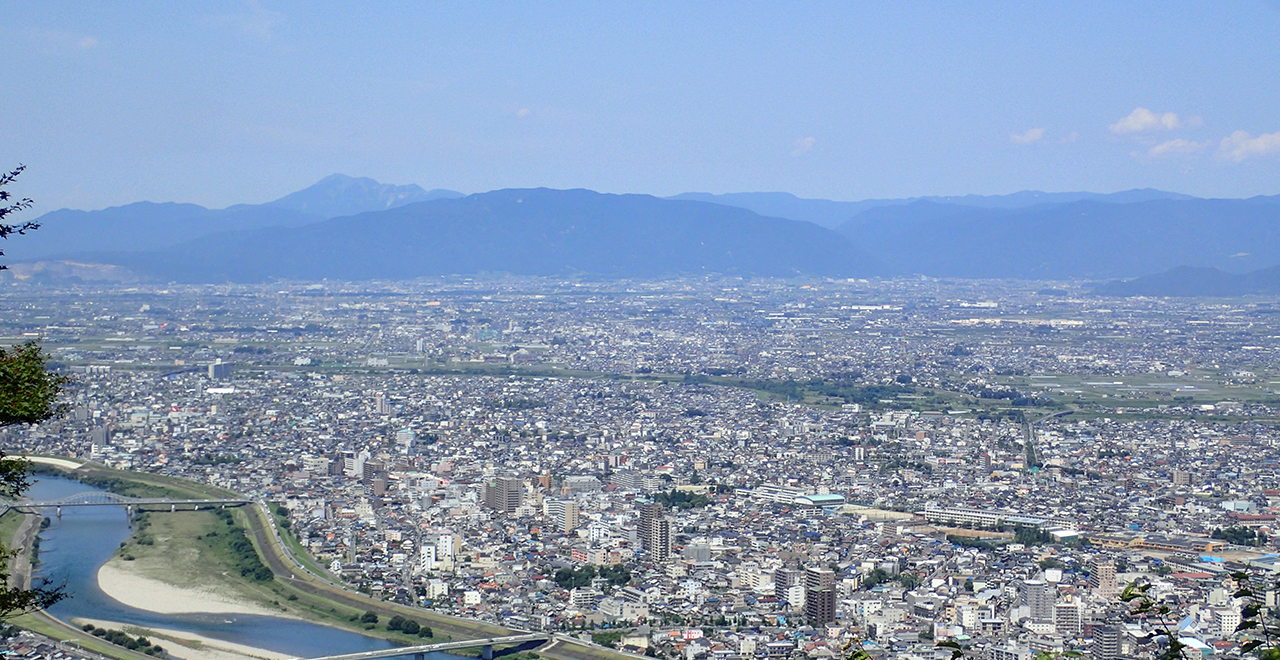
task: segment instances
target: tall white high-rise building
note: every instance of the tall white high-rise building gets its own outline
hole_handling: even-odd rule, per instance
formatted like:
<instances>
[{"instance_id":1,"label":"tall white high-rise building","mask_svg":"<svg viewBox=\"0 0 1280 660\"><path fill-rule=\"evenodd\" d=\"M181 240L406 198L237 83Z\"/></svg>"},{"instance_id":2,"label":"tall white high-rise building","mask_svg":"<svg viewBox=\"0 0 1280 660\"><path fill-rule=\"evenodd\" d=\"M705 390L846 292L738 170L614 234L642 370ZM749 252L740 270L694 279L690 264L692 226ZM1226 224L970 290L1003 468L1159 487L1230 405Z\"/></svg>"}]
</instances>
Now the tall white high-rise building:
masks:
<instances>
[{"instance_id":1,"label":"tall white high-rise building","mask_svg":"<svg viewBox=\"0 0 1280 660\"><path fill-rule=\"evenodd\" d=\"M1031 620L1037 622L1051 623L1054 619L1054 606L1056 599L1056 589L1043 580L1026 580L1020 585L1019 593L1022 603L1028 607Z\"/></svg>"},{"instance_id":2,"label":"tall white high-rise building","mask_svg":"<svg viewBox=\"0 0 1280 660\"><path fill-rule=\"evenodd\" d=\"M1103 599L1109 599L1115 596L1118 592L1115 563L1109 559L1098 558L1092 561L1090 565L1089 585L1094 594Z\"/></svg>"},{"instance_id":3,"label":"tall white high-rise building","mask_svg":"<svg viewBox=\"0 0 1280 660\"><path fill-rule=\"evenodd\" d=\"M396 446L402 453L409 454L413 452L416 442L417 435L412 429L405 428L396 432L394 439Z\"/></svg>"}]
</instances>

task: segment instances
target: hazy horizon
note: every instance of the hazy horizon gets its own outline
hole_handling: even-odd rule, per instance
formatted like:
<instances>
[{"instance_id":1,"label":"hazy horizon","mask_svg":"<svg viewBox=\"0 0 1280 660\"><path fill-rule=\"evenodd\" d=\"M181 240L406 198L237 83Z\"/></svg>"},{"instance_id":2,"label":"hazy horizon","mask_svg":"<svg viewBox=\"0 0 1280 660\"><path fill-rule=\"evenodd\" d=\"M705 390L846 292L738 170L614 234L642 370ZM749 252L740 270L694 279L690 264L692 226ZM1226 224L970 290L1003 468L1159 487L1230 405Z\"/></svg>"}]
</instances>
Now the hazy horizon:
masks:
<instances>
[{"instance_id":1,"label":"hazy horizon","mask_svg":"<svg viewBox=\"0 0 1280 660\"><path fill-rule=\"evenodd\" d=\"M801 200L828 201L843 203L853 203L883 199L917 199L972 196L981 197L997 197L1027 193L1063 194L1076 193L1114 194L1139 190L1159 190L1152 188L1097 191L1093 190L1030 190L1026 189L997 193L966 193L958 195L911 195L895 198L881 198L873 197L854 199L837 199L806 197L783 190L734 190L713 192L704 190L686 190L666 196L642 191L612 191L594 190L580 186L571 186L560 188L548 186L508 186L484 190L464 191L424 185L411 181L384 181L364 176L337 172L330 175L348 176L353 179L369 178L380 184L397 186L418 185L426 191L441 190L460 193L464 196L509 190L549 189L554 190L590 190L606 194L626 195L630 194L645 195L666 199L684 194L706 194L718 196L751 195L792 195ZM189 201L166 199L139 199L105 207L89 208L63 207L59 208L41 208L41 213L57 210L96 211L139 203L174 204L197 204ZM276 201L291 194L305 190L319 183L328 177L323 178L297 189L287 190L276 196L248 201L240 201L218 206L207 207L215 210L243 205L263 204ZM1161 190L1168 193L1189 194L1179 190ZM1207 199L1247 199L1247 197L1204 198ZM20 187L20 183L14 183L15 188ZM25 173L19 181L27 178Z\"/></svg>"}]
</instances>

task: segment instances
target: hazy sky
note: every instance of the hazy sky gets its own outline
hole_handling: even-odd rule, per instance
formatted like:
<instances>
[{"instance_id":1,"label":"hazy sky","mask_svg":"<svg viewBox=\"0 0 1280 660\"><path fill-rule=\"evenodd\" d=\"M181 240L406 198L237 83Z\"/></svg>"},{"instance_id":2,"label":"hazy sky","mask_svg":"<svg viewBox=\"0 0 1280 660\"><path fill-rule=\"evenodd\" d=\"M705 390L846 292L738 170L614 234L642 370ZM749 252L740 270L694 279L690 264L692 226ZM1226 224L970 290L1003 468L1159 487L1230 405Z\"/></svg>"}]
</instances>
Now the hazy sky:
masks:
<instances>
[{"instance_id":1,"label":"hazy sky","mask_svg":"<svg viewBox=\"0 0 1280 660\"><path fill-rule=\"evenodd\" d=\"M1280 193L1280 2L906 3L901 2L459 3L193 2L109 3L8 0L0 33L6 90L0 100L0 167L24 162L29 168L12 191L37 199L40 211L61 207L98 208L140 200L193 202L211 206L271 200L335 172L467 192L537 186L645 193L776 191L843 200L941 194L995 194L1027 189L1113 191L1148 186L1204 196L1234 197Z\"/></svg>"}]
</instances>

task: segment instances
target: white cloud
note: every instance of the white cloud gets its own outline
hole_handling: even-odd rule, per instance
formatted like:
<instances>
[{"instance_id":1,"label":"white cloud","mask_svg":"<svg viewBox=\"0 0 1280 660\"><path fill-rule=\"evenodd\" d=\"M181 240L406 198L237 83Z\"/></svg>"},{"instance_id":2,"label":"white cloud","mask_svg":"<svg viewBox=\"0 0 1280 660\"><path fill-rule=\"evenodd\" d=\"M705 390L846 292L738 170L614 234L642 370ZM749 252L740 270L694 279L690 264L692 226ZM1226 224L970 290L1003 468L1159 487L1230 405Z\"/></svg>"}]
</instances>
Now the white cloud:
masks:
<instances>
[{"instance_id":1,"label":"white cloud","mask_svg":"<svg viewBox=\"0 0 1280 660\"><path fill-rule=\"evenodd\" d=\"M29 32L30 36L40 49L49 54L66 54L93 49L100 45L100 41L92 35L77 35L70 32L56 30L52 31L45 31L38 30Z\"/></svg>"},{"instance_id":2,"label":"white cloud","mask_svg":"<svg viewBox=\"0 0 1280 660\"><path fill-rule=\"evenodd\" d=\"M1229 136L1223 139L1219 147L1218 155L1223 158L1237 162L1240 162L1251 157L1280 153L1280 132L1265 134L1253 137L1247 131L1236 131Z\"/></svg>"},{"instance_id":3,"label":"white cloud","mask_svg":"<svg viewBox=\"0 0 1280 660\"><path fill-rule=\"evenodd\" d=\"M523 118L527 117L531 114L531 110L526 107L522 107L516 113L517 118Z\"/></svg>"},{"instance_id":4,"label":"white cloud","mask_svg":"<svg viewBox=\"0 0 1280 660\"><path fill-rule=\"evenodd\" d=\"M1110 130L1116 134L1123 134L1163 129L1168 130L1181 127L1183 124L1175 113L1170 112L1159 114L1142 107L1138 107L1126 117L1111 125Z\"/></svg>"},{"instance_id":5,"label":"white cloud","mask_svg":"<svg viewBox=\"0 0 1280 660\"><path fill-rule=\"evenodd\" d=\"M1042 128L1032 128L1021 134L1010 134L1011 141L1017 144L1030 144L1039 140L1043 137L1046 129Z\"/></svg>"},{"instance_id":6,"label":"white cloud","mask_svg":"<svg viewBox=\"0 0 1280 660\"><path fill-rule=\"evenodd\" d=\"M1148 155L1154 157L1168 156L1184 154L1193 154L1201 152L1211 145L1209 142L1200 142L1179 138L1155 145L1148 150Z\"/></svg>"},{"instance_id":7,"label":"white cloud","mask_svg":"<svg viewBox=\"0 0 1280 660\"><path fill-rule=\"evenodd\" d=\"M800 156L812 150L816 142L815 137L807 137L798 139L793 142L793 149L791 154L796 157Z\"/></svg>"},{"instance_id":8,"label":"white cloud","mask_svg":"<svg viewBox=\"0 0 1280 660\"><path fill-rule=\"evenodd\" d=\"M1076 142L1079 138L1079 132L1074 131L1067 136L1059 140L1059 144L1066 144Z\"/></svg>"},{"instance_id":9,"label":"white cloud","mask_svg":"<svg viewBox=\"0 0 1280 660\"><path fill-rule=\"evenodd\" d=\"M280 12L264 8L258 0L243 0L244 12L220 15L211 17L212 24L222 27L229 27L247 36L266 42L273 39L276 28L285 22L285 15Z\"/></svg>"}]
</instances>

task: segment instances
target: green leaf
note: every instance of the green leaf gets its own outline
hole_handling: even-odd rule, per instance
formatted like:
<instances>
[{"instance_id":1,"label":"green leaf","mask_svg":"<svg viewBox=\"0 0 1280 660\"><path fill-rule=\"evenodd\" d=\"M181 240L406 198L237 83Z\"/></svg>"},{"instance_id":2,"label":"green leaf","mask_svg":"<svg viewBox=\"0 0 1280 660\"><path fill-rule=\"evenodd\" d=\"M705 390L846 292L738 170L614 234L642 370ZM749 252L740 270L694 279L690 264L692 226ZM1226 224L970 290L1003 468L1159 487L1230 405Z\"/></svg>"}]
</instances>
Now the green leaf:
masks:
<instances>
[{"instance_id":1,"label":"green leaf","mask_svg":"<svg viewBox=\"0 0 1280 660\"><path fill-rule=\"evenodd\" d=\"M45 370L48 357L37 343L33 341L6 349L0 348L0 427L16 424L35 424L56 416L65 410L65 406L54 405L62 386L70 379Z\"/></svg>"}]
</instances>

